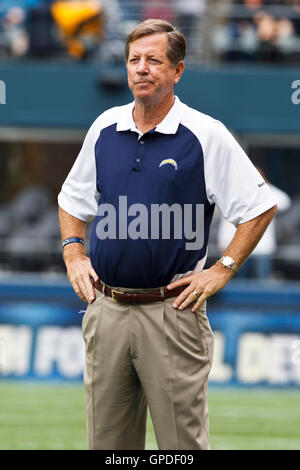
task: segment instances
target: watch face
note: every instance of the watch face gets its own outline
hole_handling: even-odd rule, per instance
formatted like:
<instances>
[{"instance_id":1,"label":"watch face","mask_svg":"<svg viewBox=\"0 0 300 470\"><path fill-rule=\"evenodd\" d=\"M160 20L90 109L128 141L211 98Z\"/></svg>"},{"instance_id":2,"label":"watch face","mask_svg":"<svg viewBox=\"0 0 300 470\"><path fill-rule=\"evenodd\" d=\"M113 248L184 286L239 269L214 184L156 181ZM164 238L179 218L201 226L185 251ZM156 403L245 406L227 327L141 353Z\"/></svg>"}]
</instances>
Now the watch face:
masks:
<instances>
[{"instance_id":1,"label":"watch face","mask_svg":"<svg viewBox=\"0 0 300 470\"><path fill-rule=\"evenodd\" d=\"M226 256L225 256L223 260L223 264L226 266L230 266L232 263L232 261L230 257Z\"/></svg>"}]
</instances>

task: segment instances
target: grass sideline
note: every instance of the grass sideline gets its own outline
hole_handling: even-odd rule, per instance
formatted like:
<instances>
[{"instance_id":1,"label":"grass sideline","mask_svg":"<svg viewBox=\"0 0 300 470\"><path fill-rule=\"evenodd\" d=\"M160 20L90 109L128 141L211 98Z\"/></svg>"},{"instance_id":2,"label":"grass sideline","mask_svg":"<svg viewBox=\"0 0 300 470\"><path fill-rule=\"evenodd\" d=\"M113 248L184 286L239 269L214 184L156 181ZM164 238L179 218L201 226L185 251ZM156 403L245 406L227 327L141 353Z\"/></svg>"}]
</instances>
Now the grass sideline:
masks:
<instances>
[{"instance_id":1,"label":"grass sideline","mask_svg":"<svg viewBox=\"0 0 300 470\"><path fill-rule=\"evenodd\" d=\"M1 406L0 411L0 450L87 450L84 393L82 385L74 384L50 384L26 382L12 382L1 380L0 385ZM289 450L300 450L300 390L217 388L210 387L208 394L210 416L211 444L213 450L244 450L248 449ZM147 440L146 449L155 450L157 446L150 416L147 427Z\"/></svg>"}]
</instances>

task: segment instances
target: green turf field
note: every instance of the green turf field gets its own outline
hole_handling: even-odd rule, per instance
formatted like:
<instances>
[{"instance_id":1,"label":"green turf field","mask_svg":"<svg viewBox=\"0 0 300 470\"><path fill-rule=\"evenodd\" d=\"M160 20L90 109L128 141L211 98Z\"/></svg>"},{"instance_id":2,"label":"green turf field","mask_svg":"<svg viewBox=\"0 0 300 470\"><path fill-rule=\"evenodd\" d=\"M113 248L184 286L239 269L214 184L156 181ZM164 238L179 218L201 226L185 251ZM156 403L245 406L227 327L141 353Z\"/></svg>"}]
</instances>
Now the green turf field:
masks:
<instances>
[{"instance_id":1,"label":"green turf field","mask_svg":"<svg viewBox=\"0 0 300 470\"><path fill-rule=\"evenodd\" d=\"M0 385L0 449L86 449L84 397L83 387L77 385L53 385L18 383L13 383L2 381ZM209 401L211 436L212 449L300 449L300 395L299 391L288 390L284 391L259 389L246 390L209 388ZM149 418L147 436L147 449L157 449L152 424Z\"/></svg>"}]
</instances>

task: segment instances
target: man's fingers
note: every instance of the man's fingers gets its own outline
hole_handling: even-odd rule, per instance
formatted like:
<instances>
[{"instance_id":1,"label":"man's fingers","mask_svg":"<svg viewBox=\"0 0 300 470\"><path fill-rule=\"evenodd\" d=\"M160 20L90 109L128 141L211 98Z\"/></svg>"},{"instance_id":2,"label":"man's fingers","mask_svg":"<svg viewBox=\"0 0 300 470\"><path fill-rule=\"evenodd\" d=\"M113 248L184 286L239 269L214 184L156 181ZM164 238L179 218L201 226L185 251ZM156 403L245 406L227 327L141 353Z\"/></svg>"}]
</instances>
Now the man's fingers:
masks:
<instances>
[{"instance_id":1,"label":"man's fingers","mask_svg":"<svg viewBox=\"0 0 300 470\"><path fill-rule=\"evenodd\" d=\"M195 300L199 299L200 294L199 290L197 290L193 289L183 303L182 302L180 306L179 304L179 310L183 310L185 308L193 302L195 302ZM197 295L194 294L197 293Z\"/></svg>"},{"instance_id":2,"label":"man's fingers","mask_svg":"<svg viewBox=\"0 0 300 470\"><path fill-rule=\"evenodd\" d=\"M70 279L71 282L74 290L80 299L86 302L91 303L94 301L95 297L94 289L91 281L89 275L88 275L81 274L76 276L76 278Z\"/></svg>"},{"instance_id":3,"label":"man's fingers","mask_svg":"<svg viewBox=\"0 0 300 470\"><path fill-rule=\"evenodd\" d=\"M99 281L99 277L92 267L91 266L89 274L92 279L93 279L94 283L98 282Z\"/></svg>"},{"instance_id":4,"label":"man's fingers","mask_svg":"<svg viewBox=\"0 0 300 470\"><path fill-rule=\"evenodd\" d=\"M91 281L89 275L87 276L83 276L82 279L82 283L86 298L86 300L88 303L92 303L95 299L95 294L92 282Z\"/></svg>"},{"instance_id":5,"label":"man's fingers","mask_svg":"<svg viewBox=\"0 0 300 470\"><path fill-rule=\"evenodd\" d=\"M173 282L168 285L167 288L169 290L171 290L177 287L185 285L190 283L192 279L192 276L187 276L182 278L181 278L176 281Z\"/></svg>"},{"instance_id":6,"label":"man's fingers","mask_svg":"<svg viewBox=\"0 0 300 470\"><path fill-rule=\"evenodd\" d=\"M192 289L187 290L187 288L184 292L188 293L184 297L179 296L173 304L173 308L178 308L179 310L183 310L196 300L197 300L195 304L194 304L192 308L192 312L194 312L199 309L202 304L209 296L210 295L206 292L199 292L199 288L197 289L192 288Z\"/></svg>"},{"instance_id":7,"label":"man's fingers","mask_svg":"<svg viewBox=\"0 0 300 470\"><path fill-rule=\"evenodd\" d=\"M72 285L74 290L76 294L82 301L86 301L85 297L78 284L74 281L73 280Z\"/></svg>"},{"instance_id":8,"label":"man's fingers","mask_svg":"<svg viewBox=\"0 0 300 470\"><path fill-rule=\"evenodd\" d=\"M186 301L187 297L188 299L190 295L193 290L193 288L192 286L188 286L175 300L173 303L173 307L176 308L180 308L182 303Z\"/></svg>"}]
</instances>

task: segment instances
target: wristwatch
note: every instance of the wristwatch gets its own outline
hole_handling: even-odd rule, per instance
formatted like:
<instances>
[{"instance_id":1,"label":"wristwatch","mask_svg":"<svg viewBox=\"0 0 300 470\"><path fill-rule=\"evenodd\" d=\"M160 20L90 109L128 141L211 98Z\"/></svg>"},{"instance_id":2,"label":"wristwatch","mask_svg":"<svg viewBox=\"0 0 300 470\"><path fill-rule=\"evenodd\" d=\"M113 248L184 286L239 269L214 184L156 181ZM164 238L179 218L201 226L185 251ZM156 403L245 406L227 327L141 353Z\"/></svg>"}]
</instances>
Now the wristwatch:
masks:
<instances>
[{"instance_id":1,"label":"wristwatch","mask_svg":"<svg viewBox=\"0 0 300 470\"><path fill-rule=\"evenodd\" d=\"M219 261L226 267L230 269L235 272L237 272L239 269L239 267L231 257L227 256L222 256Z\"/></svg>"}]
</instances>

